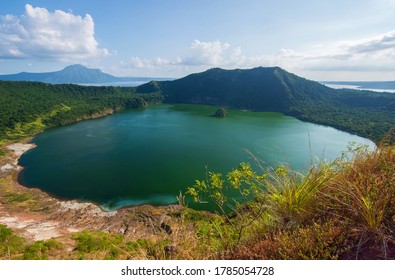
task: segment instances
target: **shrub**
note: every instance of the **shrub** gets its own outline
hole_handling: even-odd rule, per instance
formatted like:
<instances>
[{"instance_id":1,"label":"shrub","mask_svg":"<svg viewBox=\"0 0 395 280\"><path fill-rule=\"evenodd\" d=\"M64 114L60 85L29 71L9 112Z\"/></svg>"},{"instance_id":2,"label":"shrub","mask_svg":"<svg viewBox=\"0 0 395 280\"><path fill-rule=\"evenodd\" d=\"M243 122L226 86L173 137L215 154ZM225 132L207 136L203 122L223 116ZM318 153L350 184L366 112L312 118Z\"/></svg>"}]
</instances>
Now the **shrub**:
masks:
<instances>
[{"instance_id":1,"label":"shrub","mask_svg":"<svg viewBox=\"0 0 395 280\"><path fill-rule=\"evenodd\" d=\"M8 193L6 196L6 201L9 203L19 203L27 201L30 199L31 199L31 195L30 195L26 193Z\"/></svg>"},{"instance_id":2,"label":"shrub","mask_svg":"<svg viewBox=\"0 0 395 280\"><path fill-rule=\"evenodd\" d=\"M278 244L277 251L270 257L277 259L303 259L316 260L337 259L346 247L346 239L343 225L341 226L336 225L331 221L324 223L314 223L311 225L298 227L292 230L279 233L274 239Z\"/></svg>"},{"instance_id":3,"label":"shrub","mask_svg":"<svg viewBox=\"0 0 395 280\"><path fill-rule=\"evenodd\" d=\"M99 231L93 231L85 230L72 236L77 241L77 245L75 249L79 253L79 258L96 258L96 256L101 256L98 258L109 259L116 259L123 251L122 247L124 246L124 240L122 236L118 234L112 234Z\"/></svg>"},{"instance_id":4,"label":"shrub","mask_svg":"<svg viewBox=\"0 0 395 280\"><path fill-rule=\"evenodd\" d=\"M323 209L333 217L348 223L354 228L353 232L354 240L353 244L356 258L362 249L362 243L367 248L381 244L381 253L384 259L387 255L387 246L388 242L393 244L395 228L395 153L394 147L381 147L372 151L365 149L359 149L355 151L353 160L341 163L341 171L326 192L321 202Z\"/></svg>"},{"instance_id":5,"label":"shrub","mask_svg":"<svg viewBox=\"0 0 395 280\"><path fill-rule=\"evenodd\" d=\"M267 195L267 202L270 213L282 223L288 223L299 224L312 219L317 213L317 207L321 194L335 174L333 163L322 162L311 167L307 174L300 173L281 166L272 172L266 181Z\"/></svg>"},{"instance_id":6,"label":"shrub","mask_svg":"<svg viewBox=\"0 0 395 280\"><path fill-rule=\"evenodd\" d=\"M53 250L63 249L64 245L58 241L54 240L50 240L46 241L37 241L27 246L26 247L23 255L23 259L28 260L44 260L48 259L49 255L49 253Z\"/></svg>"},{"instance_id":7,"label":"shrub","mask_svg":"<svg viewBox=\"0 0 395 280\"><path fill-rule=\"evenodd\" d=\"M23 251L25 243L25 239L14 234L11 229L4 225L0 224L0 259L12 259L17 257Z\"/></svg>"}]
</instances>

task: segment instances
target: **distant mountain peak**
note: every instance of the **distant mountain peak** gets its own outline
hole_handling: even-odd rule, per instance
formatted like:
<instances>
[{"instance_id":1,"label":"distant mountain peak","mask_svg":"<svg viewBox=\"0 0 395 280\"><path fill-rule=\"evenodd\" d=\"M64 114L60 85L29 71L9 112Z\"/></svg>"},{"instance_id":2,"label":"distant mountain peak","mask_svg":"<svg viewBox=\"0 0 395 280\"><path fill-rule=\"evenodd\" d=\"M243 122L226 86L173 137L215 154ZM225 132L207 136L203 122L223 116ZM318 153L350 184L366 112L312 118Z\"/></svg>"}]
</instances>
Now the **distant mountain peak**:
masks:
<instances>
[{"instance_id":1,"label":"distant mountain peak","mask_svg":"<svg viewBox=\"0 0 395 280\"><path fill-rule=\"evenodd\" d=\"M88 69L89 68L81 64L71 64L73 65L69 65L64 68L65 69L74 69L72 68L76 69L80 68L84 69Z\"/></svg>"},{"instance_id":2,"label":"distant mountain peak","mask_svg":"<svg viewBox=\"0 0 395 280\"><path fill-rule=\"evenodd\" d=\"M183 78L172 81L166 81L158 82L156 87L153 87L151 83L139 86L136 92L155 92L160 91L165 97L167 102L174 103L191 103L208 104L235 108L271 111L289 112L295 108L303 106L303 102L307 101L311 103L330 99L336 92L316 82L307 80L303 78L288 72L279 67L257 67L250 69L242 69L226 70L219 68L213 68L200 73L191 74Z\"/></svg>"},{"instance_id":3,"label":"distant mountain peak","mask_svg":"<svg viewBox=\"0 0 395 280\"><path fill-rule=\"evenodd\" d=\"M74 64L65 67L65 68L59 71L43 73L33 73L23 72L18 74L6 75L0 75L0 80L27 81L35 81L55 84L64 83L106 83L117 82L122 79L123 80L124 78L115 77L109 74L104 73L99 69L92 69L80 64Z\"/></svg>"},{"instance_id":4,"label":"distant mountain peak","mask_svg":"<svg viewBox=\"0 0 395 280\"><path fill-rule=\"evenodd\" d=\"M68 66L67 66L62 70L60 71L97 71L103 73L100 69L89 68L81 64L73 64Z\"/></svg>"}]
</instances>

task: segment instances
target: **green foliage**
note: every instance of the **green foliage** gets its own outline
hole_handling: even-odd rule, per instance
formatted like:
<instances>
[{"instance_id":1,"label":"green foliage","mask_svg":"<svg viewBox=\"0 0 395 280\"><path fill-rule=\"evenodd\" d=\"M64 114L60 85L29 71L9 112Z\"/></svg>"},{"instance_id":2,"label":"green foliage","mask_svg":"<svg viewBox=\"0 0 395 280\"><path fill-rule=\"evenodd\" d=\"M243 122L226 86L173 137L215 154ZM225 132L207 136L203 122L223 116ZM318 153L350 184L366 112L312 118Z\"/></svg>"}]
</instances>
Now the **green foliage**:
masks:
<instances>
[{"instance_id":1,"label":"green foliage","mask_svg":"<svg viewBox=\"0 0 395 280\"><path fill-rule=\"evenodd\" d=\"M196 236L199 242L200 246L205 247L211 252L219 252L231 249L236 243L238 239L237 233L233 226L227 223L224 219L218 217L208 220L200 220L197 224Z\"/></svg>"},{"instance_id":2,"label":"green foliage","mask_svg":"<svg viewBox=\"0 0 395 280\"><path fill-rule=\"evenodd\" d=\"M85 230L72 236L77 241L77 245L75 249L79 253L80 258L92 258L92 254L100 253L103 259L116 259L122 252L122 248L120 248L124 246L124 240L122 236L118 234L111 234L99 231L91 231Z\"/></svg>"},{"instance_id":3,"label":"green foliage","mask_svg":"<svg viewBox=\"0 0 395 280\"><path fill-rule=\"evenodd\" d=\"M10 82L0 81L0 140L14 141L24 137L31 136L41 131L46 128L67 124L96 115L132 108L144 108L149 104L161 102L162 98L160 94L135 94L134 88L107 87L81 86L69 84L53 85L35 82Z\"/></svg>"},{"instance_id":4,"label":"green foliage","mask_svg":"<svg viewBox=\"0 0 395 280\"><path fill-rule=\"evenodd\" d=\"M75 250L79 259L130 259L134 258L155 259L160 259L164 258L164 248L168 243L170 241L164 240L160 240L156 243L146 239L138 239L135 241L126 241L124 236L116 233L110 233L93 230L85 230L81 232L74 234L73 238L77 243Z\"/></svg>"},{"instance_id":5,"label":"green foliage","mask_svg":"<svg viewBox=\"0 0 395 280\"><path fill-rule=\"evenodd\" d=\"M11 192L6 194L6 202L11 203L20 203L28 200L31 199L31 195L27 193L15 193Z\"/></svg>"},{"instance_id":6,"label":"green foliage","mask_svg":"<svg viewBox=\"0 0 395 280\"><path fill-rule=\"evenodd\" d=\"M209 221L210 219L210 218L207 212L195 210L191 208L184 208L181 213L183 218L183 220L194 222L203 221Z\"/></svg>"},{"instance_id":7,"label":"green foliage","mask_svg":"<svg viewBox=\"0 0 395 280\"><path fill-rule=\"evenodd\" d=\"M232 236L231 243L237 243L241 240L246 228L256 221L260 217L264 210L263 205L259 203L249 204L252 199L259 200L264 196L263 187L268 174L258 175L248 163L241 163L239 167L231 171L227 175L226 181L222 178L222 174L218 173L209 172L206 179L201 181L197 180L193 187L189 187L186 193L192 196L195 202L204 203L210 202L214 203L225 217L230 226L225 231L221 231L217 223L213 223L214 228L221 237L220 239L228 243L229 239L223 238L222 235ZM235 215L243 218L237 219L231 219ZM238 199L228 200L236 195Z\"/></svg>"},{"instance_id":8,"label":"green foliage","mask_svg":"<svg viewBox=\"0 0 395 280\"><path fill-rule=\"evenodd\" d=\"M298 227L288 231L279 233L275 238L275 242L277 242L277 249L271 257L275 259L294 260L300 259L309 260L320 260L337 259L342 252L342 248L346 247L346 238L343 231L344 229L333 224L333 222L327 222L325 223L314 223L311 225Z\"/></svg>"},{"instance_id":9,"label":"green foliage","mask_svg":"<svg viewBox=\"0 0 395 280\"><path fill-rule=\"evenodd\" d=\"M48 257L51 251L64 249L64 245L58 241L54 240L49 240L47 241L37 241L27 246L26 247L23 255L23 259L28 260L44 260L48 259Z\"/></svg>"},{"instance_id":10,"label":"green foliage","mask_svg":"<svg viewBox=\"0 0 395 280\"><path fill-rule=\"evenodd\" d=\"M217 240L222 243L223 247L228 247L239 243L243 237L248 238L248 234L254 228L269 227L276 223L281 225L292 226L298 225L310 220L316 216L317 206L322 190L329 184L335 173L333 164L323 163L312 167L307 174L302 174L284 166L279 166L275 169L264 171L260 174L255 172L250 164L242 163L238 168L229 172L224 181L222 174L209 172L206 180L201 181L197 180L194 186L188 188L187 194L191 195L195 202L205 203L212 202L219 208L226 219L227 224L219 223L205 223L203 229L207 236L213 236L213 230L217 235ZM238 195L238 199L229 200L236 192Z\"/></svg>"},{"instance_id":11,"label":"green foliage","mask_svg":"<svg viewBox=\"0 0 395 280\"><path fill-rule=\"evenodd\" d=\"M325 187L329 184L334 175L334 163L330 164L323 162L311 167L307 174L300 173L281 166L274 170L266 181L267 199L268 207L272 215L282 222L300 223L308 220L314 217L316 210L316 206L320 198L321 193Z\"/></svg>"},{"instance_id":12,"label":"green foliage","mask_svg":"<svg viewBox=\"0 0 395 280\"><path fill-rule=\"evenodd\" d=\"M234 207L234 203L238 204L249 201L253 197L258 196L261 192L260 187L264 182L268 175L268 174L257 175L250 165L247 163L241 163L239 167L233 170L227 174L227 183L226 185L221 173L208 172L207 179L202 181L196 180L195 185L191 187L189 187L186 193L192 196L195 202L206 203L206 199L209 199L219 207L223 213L227 212L224 206L229 206L232 210ZM229 193L236 191L240 198L238 201L229 201Z\"/></svg>"},{"instance_id":13,"label":"green foliage","mask_svg":"<svg viewBox=\"0 0 395 280\"><path fill-rule=\"evenodd\" d=\"M367 254L367 258L379 258L387 259L395 245L393 241L395 209L395 151L393 147L381 147L372 151L364 146L350 145L349 150L338 159L330 163L320 162L312 165L306 174L294 171L286 166L280 166L274 169L268 169L260 175L252 170L251 166L244 163L238 168L228 173L225 180L222 174L209 172L206 180L196 182L194 186L189 188L187 194L191 195L197 202L214 202L222 211L223 221L204 220L198 223L197 235L200 243L213 251L232 252L234 258L250 256L254 252L255 256L284 259L335 259L343 257L352 258ZM234 202L229 206L234 212L225 212L225 206L230 204L228 189L238 190L242 203ZM248 245L251 251L248 256ZM371 252L376 252L373 257Z\"/></svg>"},{"instance_id":14,"label":"green foliage","mask_svg":"<svg viewBox=\"0 0 395 280\"><path fill-rule=\"evenodd\" d=\"M354 155L353 161L344 161L340 162L342 171L327 191L325 198L327 199L322 202L334 214L355 225L365 232L369 232L375 235L388 235L394 232L395 202L395 151L393 147L382 147L374 151L370 151L362 147L362 148L350 150Z\"/></svg>"},{"instance_id":15,"label":"green foliage","mask_svg":"<svg viewBox=\"0 0 395 280\"><path fill-rule=\"evenodd\" d=\"M146 239L137 239L136 241L130 242L129 242L126 244L129 252L138 251L144 251L149 250L149 248L153 246L152 242Z\"/></svg>"},{"instance_id":16,"label":"green foliage","mask_svg":"<svg viewBox=\"0 0 395 280\"><path fill-rule=\"evenodd\" d=\"M152 239L140 239L132 241L118 234L98 231L85 231L73 234L76 245L74 251L69 253L70 258L89 259L175 259L183 258L194 259L220 259L225 258L240 259L357 259L361 258L376 259L393 259L394 238L395 196L395 148L383 146L372 151L362 146L351 145L346 153L332 163L320 162L315 164L304 174L294 171L286 166L256 171L249 164L244 163L224 176L219 173L208 172L206 180L198 181L194 186L189 188L187 193L199 202L210 202L216 204L221 214L190 209L184 205L168 214L177 221L172 234L158 234ZM24 239L17 236L6 226L0 225L0 259L53 259L65 254L65 247L60 243L53 240L36 242L27 245ZM238 194L239 201L232 200L228 194ZM23 197L12 195L13 201L24 201Z\"/></svg>"},{"instance_id":17,"label":"green foliage","mask_svg":"<svg viewBox=\"0 0 395 280\"><path fill-rule=\"evenodd\" d=\"M209 70L172 81L153 82L137 87L137 92L162 92L166 102L173 103L180 103L207 104L242 109L281 112L311 122L332 126L371 139L377 143L381 141L387 132L395 127L395 95L391 93L379 93L368 91L332 89L316 82L299 77L278 67L263 68L259 67L252 69L225 70L217 68Z\"/></svg>"},{"instance_id":18,"label":"green foliage","mask_svg":"<svg viewBox=\"0 0 395 280\"><path fill-rule=\"evenodd\" d=\"M12 259L17 258L18 255L22 252L23 252L25 243L25 239L14 234L11 229L4 225L0 224L0 259Z\"/></svg>"}]
</instances>

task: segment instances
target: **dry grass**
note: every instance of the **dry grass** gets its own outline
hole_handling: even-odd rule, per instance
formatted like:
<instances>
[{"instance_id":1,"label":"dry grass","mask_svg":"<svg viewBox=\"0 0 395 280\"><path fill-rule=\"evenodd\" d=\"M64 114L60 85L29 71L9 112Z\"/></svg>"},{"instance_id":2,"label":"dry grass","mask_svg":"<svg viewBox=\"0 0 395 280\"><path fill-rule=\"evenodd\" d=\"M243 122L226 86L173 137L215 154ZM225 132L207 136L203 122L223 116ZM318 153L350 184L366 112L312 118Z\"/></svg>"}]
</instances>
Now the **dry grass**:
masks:
<instances>
[{"instance_id":1,"label":"dry grass","mask_svg":"<svg viewBox=\"0 0 395 280\"><path fill-rule=\"evenodd\" d=\"M320 199L320 195L332 180L335 172L332 164L323 162L311 167L307 174L303 174L284 168L279 168L270 174L269 179L266 181L267 201L271 214L281 222L288 223L299 224L310 220L317 215L317 204Z\"/></svg>"},{"instance_id":2,"label":"dry grass","mask_svg":"<svg viewBox=\"0 0 395 280\"><path fill-rule=\"evenodd\" d=\"M247 165L232 172L228 178L240 189L256 192L256 198L240 206L234 214L217 214L193 210L185 206L171 213L165 223L171 226L171 231L160 230L150 237L135 240L115 233L108 233L97 231L86 231L74 234L72 242L60 244L55 241L36 243L25 245L3 226L3 241L8 245L0 250L0 258L9 258L8 247L14 251L14 258L85 259L277 259L395 259L395 147L381 147L372 151L361 148L353 150L352 157L339 159L332 163L323 162L312 166L306 174L302 174L285 167L280 167L263 174L255 174ZM12 203L23 204L33 198L9 192L3 185L2 199ZM225 181L213 185L218 189Z\"/></svg>"},{"instance_id":3,"label":"dry grass","mask_svg":"<svg viewBox=\"0 0 395 280\"><path fill-rule=\"evenodd\" d=\"M323 196L321 206L335 219L343 222L349 224L352 229L350 233L355 243L352 247L354 257L357 258L366 251L371 251L374 246L375 256L365 256L368 258L388 258L391 254L391 249L394 245L395 221L395 151L393 147L382 147L373 151L362 150L357 153L352 161L342 163L341 170L332 184L331 183Z\"/></svg>"}]
</instances>

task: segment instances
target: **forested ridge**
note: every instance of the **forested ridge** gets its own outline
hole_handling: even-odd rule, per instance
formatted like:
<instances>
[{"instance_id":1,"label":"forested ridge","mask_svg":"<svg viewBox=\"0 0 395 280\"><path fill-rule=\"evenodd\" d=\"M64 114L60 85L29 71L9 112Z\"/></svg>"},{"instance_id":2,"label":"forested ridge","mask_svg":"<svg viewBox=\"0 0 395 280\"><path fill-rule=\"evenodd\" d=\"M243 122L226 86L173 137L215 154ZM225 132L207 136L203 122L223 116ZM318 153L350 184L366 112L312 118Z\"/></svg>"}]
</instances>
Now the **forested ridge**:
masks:
<instances>
[{"instance_id":1,"label":"forested ridge","mask_svg":"<svg viewBox=\"0 0 395 280\"><path fill-rule=\"evenodd\" d=\"M117 111L130 108L143 108L152 103L157 103L162 101L161 95L157 93L147 94L135 94L135 88L82 86L70 84L53 85L36 82L14 82L0 81L0 139L7 140L16 140L23 137L30 136L46 128L57 126L100 115L107 114Z\"/></svg>"},{"instance_id":2,"label":"forested ridge","mask_svg":"<svg viewBox=\"0 0 395 280\"><path fill-rule=\"evenodd\" d=\"M305 79L277 67L246 69L227 70L216 68L200 73L193 74L174 81L154 81L137 87L137 92L145 93L161 91L167 103L186 103L207 104L240 109L246 109L260 111L273 111L285 113L303 120L335 127L370 139L379 143L383 138L395 125L395 94L345 89L332 89L317 82Z\"/></svg>"}]
</instances>

